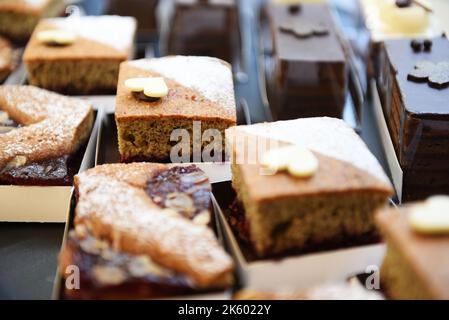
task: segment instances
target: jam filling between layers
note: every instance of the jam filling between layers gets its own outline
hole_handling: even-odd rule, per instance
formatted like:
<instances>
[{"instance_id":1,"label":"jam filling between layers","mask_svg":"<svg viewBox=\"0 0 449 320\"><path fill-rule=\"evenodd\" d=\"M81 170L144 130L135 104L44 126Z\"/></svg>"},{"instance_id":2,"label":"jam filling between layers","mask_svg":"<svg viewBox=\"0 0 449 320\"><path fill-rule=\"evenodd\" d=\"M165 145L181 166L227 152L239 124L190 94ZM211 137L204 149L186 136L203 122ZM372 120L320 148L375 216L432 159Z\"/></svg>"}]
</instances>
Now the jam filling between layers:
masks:
<instances>
[{"instance_id":1,"label":"jam filling between layers","mask_svg":"<svg viewBox=\"0 0 449 320\"><path fill-rule=\"evenodd\" d=\"M199 291L191 279L186 276L166 269L152 261L150 257L143 255L132 255L112 249L109 243L92 237L87 230L79 226L69 234L68 248L71 252L71 264L76 263L80 268L82 285L87 289L83 292L75 292L80 290L72 290L66 291L66 298L87 298L93 296L104 296L118 294L132 295L133 293L147 297L158 297L174 295L180 295ZM145 190L149 197L161 208L170 208L196 223L211 225L211 203L210 198L211 186L205 173L196 166L192 165L185 167L177 166L160 172L148 180Z\"/></svg>"},{"instance_id":2,"label":"jam filling between layers","mask_svg":"<svg viewBox=\"0 0 449 320\"><path fill-rule=\"evenodd\" d=\"M0 170L0 185L44 186L71 186L73 182L73 176L78 172L84 153L84 148L80 148L74 155L64 155L60 157L48 159L41 161L26 164L26 158L21 156L16 157L13 163ZM21 127L22 126L8 117L2 116L5 113L0 111L0 135Z\"/></svg>"}]
</instances>

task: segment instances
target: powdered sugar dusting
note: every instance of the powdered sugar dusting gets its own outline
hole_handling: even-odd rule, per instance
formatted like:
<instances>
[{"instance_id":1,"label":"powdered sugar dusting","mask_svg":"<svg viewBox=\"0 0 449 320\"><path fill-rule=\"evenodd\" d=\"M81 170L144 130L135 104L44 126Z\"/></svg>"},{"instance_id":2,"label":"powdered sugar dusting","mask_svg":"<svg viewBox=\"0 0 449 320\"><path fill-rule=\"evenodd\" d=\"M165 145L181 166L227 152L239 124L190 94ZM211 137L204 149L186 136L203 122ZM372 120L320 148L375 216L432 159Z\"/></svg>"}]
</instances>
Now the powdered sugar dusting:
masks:
<instances>
[{"instance_id":1,"label":"powdered sugar dusting","mask_svg":"<svg viewBox=\"0 0 449 320\"><path fill-rule=\"evenodd\" d=\"M235 102L232 73L230 67L219 59L208 57L180 56L170 56L161 58L135 60L128 62L134 67L158 73L184 86L199 92L206 98L226 108L230 108L235 109Z\"/></svg>"},{"instance_id":2,"label":"powdered sugar dusting","mask_svg":"<svg viewBox=\"0 0 449 320\"><path fill-rule=\"evenodd\" d=\"M211 229L206 226L196 224L174 211L156 206L147 195L143 189L120 179L124 175L109 174L112 169L132 173L135 166L138 171L142 170L142 166L147 166L148 170L160 169L160 165L148 164L115 164L110 171L107 167L111 165L99 166L77 176L76 180L79 198L76 210L75 224L84 224L90 226L95 236L105 238L115 244L116 249L137 254L148 254L154 261L163 266L190 276L201 286L211 286L219 277L232 269L232 261L220 246Z\"/></svg>"},{"instance_id":3,"label":"powdered sugar dusting","mask_svg":"<svg viewBox=\"0 0 449 320\"><path fill-rule=\"evenodd\" d=\"M128 50L132 45L136 29L136 21L133 17L110 16L72 16L65 18L56 18L46 19L45 21L60 29L72 31L79 36L114 48L121 51L124 50Z\"/></svg>"},{"instance_id":4,"label":"powdered sugar dusting","mask_svg":"<svg viewBox=\"0 0 449 320\"><path fill-rule=\"evenodd\" d=\"M242 130L247 133L303 146L318 153L350 163L356 167L369 173L389 185L392 185L377 160L369 150L357 134L343 121L339 119L323 117L317 118L309 118L285 121L281 121L236 127L238 130Z\"/></svg>"},{"instance_id":5,"label":"powdered sugar dusting","mask_svg":"<svg viewBox=\"0 0 449 320\"><path fill-rule=\"evenodd\" d=\"M80 137L78 131L80 125L88 116L92 109L89 104L82 100L67 97L31 86L0 86L0 109L7 112L15 120L20 119L20 123L25 126L0 135L0 170L17 156L25 156L29 162L74 153L80 142L75 140Z\"/></svg>"}]
</instances>

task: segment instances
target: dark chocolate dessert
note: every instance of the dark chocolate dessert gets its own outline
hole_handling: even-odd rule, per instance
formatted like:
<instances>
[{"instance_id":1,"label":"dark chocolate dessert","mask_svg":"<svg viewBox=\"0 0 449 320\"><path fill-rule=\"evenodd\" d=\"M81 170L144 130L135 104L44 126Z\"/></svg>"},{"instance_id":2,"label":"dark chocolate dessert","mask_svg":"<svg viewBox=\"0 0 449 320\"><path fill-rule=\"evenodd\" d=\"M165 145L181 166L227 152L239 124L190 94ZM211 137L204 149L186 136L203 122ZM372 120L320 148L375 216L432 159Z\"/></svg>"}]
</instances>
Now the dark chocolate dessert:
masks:
<instances>
[{"instance_id":1,"label":"dark chocolate dessert","mask_svg":"<svg viewBox=\"0 0 449 320\"><path fill-rule=\"evenodd\" d=\"M270 3L264 9L261 15L262 35L263 48L265 57L265 73L268 98L274 119L294 119L302 117L311 117L324 116L341 117L346 95L346 72L345 55L340 41L336 32L336 27L327 4L302 4L299 10L290 10L291 6L280 4Z\"/></svg>"},{"instance_id":2,"label":"dark chocolate dessert","mask_svg":"<svg viewBox=\"0 0 449 320\"><path fill-rule=\"evenodd\" d=\"M196 0L192 1L180 0L176 0L174 6L174 13L171 27L168 38L167 50L169 55L184 55L207 56L216 57L231 63L232 62L239 44L238 12L237 5L235 0L224 0L212 1Z\"/></svg>"},{"instance_id":3,"label":"dark chocolate dessert","mask_svg":"<svg viewBox=\"0 0 449 320\"><path fill-rule=\"evenodd\" d=\"M381 59L383 67L377 79L378 89L389 130L403 174L402 201L421 199L433 194L449 193L449 105L449 41L444 37L431 39L432 45L428 43L428 39L413 41L422 44L420 51L415 49L416 45L409 40L389 40L383 45Z\"/></svg>"}]
</instances>

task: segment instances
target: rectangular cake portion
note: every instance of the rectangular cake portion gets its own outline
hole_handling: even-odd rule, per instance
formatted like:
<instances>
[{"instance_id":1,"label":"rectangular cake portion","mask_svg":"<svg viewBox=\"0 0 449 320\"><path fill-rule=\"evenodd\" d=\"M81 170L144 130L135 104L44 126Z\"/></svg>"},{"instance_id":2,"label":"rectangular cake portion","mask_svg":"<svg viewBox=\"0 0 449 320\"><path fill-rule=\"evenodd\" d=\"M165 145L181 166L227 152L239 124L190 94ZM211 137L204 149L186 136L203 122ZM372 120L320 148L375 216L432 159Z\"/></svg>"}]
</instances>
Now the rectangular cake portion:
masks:
<instances>
[{"instance_id":1,"label":"rectangular cake portion","mask_svg":"<svg viewBox=\"0 0 449 320\"><path fill-rule=\"evenodd\" d=\"M83 95L88 94L115 93L120 63L132 56L133 52L133 44L136 27L135 19L131 17L107 16L84 16L80 17L56 18L42 20L36 28L26 48L23 59L27 70L30 84L54 91L70 94ZM64 42L59 44L58 39L46 39L49 31L55 31L57 36L62 33Z\"/></svg>"},{"instance_id":2,"label":"rectangular cake portion","mask_svg":"<svg viewBox=\"0 0 449 320\"><path fill-rule=\"evenodd\" d=\"M349 242L355 244L360 243L375 236L374 213L385 206L392 191L390 183L377 161L354 131L342 121L334 118L309 118L295 120L235 127L226 131L227 146L232 154L232 184L243 207L247 230L243 238L248 238L257 255L261 258L291 252L316 250ZM284 161L286 167L273 171L267 169L266 164L267 158L274 162ZM286 153L286 148L294 150Z\"/></svg>"},{"instance_id":3,"label":"rectangular cake portion","mask_svg":"<svg viewBox=\"0 0 449 320\"><path fill-rule=\"evenodd\" d=\"M442 215L449 215L449 197L431 197L423 202L412 203L397 209L384 210L375 217L387 244L387 253L382 265L380 272L381 289L386 292L388 298L402 300L415 299L440 299L445 300L449 299L449 242L447 218L445 223ZM433 235L429 228L436 222L430 221L435 218L435 214L441 217L432 228L439 230ZM447 232L442 232L445 225ZM424 225L427 229L422 229Z\"/></svg>"},{"instance_id":4,"label":"rectangular cake portion","mask_svg":"<svg viewBox=\"0 0 449 320\"><path fill-rule=\"evenodd\" d=\"M236 113L233 82L230 64L216 58L202 57L168 56L170 57L137 60L123 63L120 70L115 113L118 132L118 141L121 160L127 162L138 160L179 161L170 156L174 146L182 146L182 155L188 160L197 156L196 161L201 161L201 153L204 147L212 142L221 148L215 156L222 160L224 130L236 124ZM165 97L148 101L132 92L126 87L125 82L136 77L153 78L162 78L166 84L168 91ZM214 134L218 139L207 137L208 132ZM181 129L179 136L176 129Z\"/></svg>"},{"instance_id":5,"label":"rectangular cake portion","mask_svg":"<svg viewBox=\"0 0 449 320\"><path fill-rule=\"evenodd\" d=\"M174 3L174 11L168 38L167 50L168 54L207 56L216 57L231 63L235 55L239 45L238 11L236 1L234 0L216 0L212 1L190 0L176 0Z\"/></svg>"},{"instance_id":6,"label":"rectangular cake portion","mask_svg":"<svg viewBox=\"0 0 449 320\"><path fill-rule=\"evenodd\" d=\"M262 39L265 58L265 75L268 98L273 115L275 119L292 119L304 117L324 116L341 117L346 95L347 82L345 56L341 43L337 34L337 28L335 24L328 5L324 3L308 3L288 5L271 1L263 10L261 15Z\"/></svg>"},{"instance_id":7,"label":"rectangular cake portion","mask_svg":"<svg viewBox=\"0 0 449 320\"><path fill-rule=\"evenodd\" d=\"M406 201L423 198L436 193L449 193L449 187L449 121L449 107L447 103L449 96L449 41L444 37L431 39L419 39L413 41L407 39L386 41L382 48L381 60L383 68L377 80L379 94L390 133L403 174L402 200ZM417 51L413 47L413 43L422 43L422 49ZM443 78L435 79L435 74L439 74ZM424 42L427 42L428 49L424 49Z\"/></svg>"},{"instance_id":8,"label":"rectangular cake portion","mask_svg":"<svg viewBox=\"0 0 449 320\"><path fill-rule=\"evenodd\" d=\"M4 0L0 2L0 33L6 36L16 42L22 42L28 40L37 24L41 18L56 16L61 13L62 13L65 5L63 0Z\"/></svg>"},{"instance_id":9,"label":"rectangular cake portion","mask_svg":"<svg viewBox=\"0 0 449 320\"><path fill-rule=\"evenodd\" d=\"M78 266L80 272L79 287L75 288L67 286L63 289L63 297L67 299L144 299L179 296L189 294L220 291L230 287L233 282L233 263L231 257L222 248L213 231L213 216L210 195L211 186L208 177L195 165L169 167L165 165L152 163L135 163L131 164L115 164L98 166L77 176L75 180L75 189L77 197L75 216L72 216L74 227L70 232L59 258L59 269L63 278L68 278L72 265Z\"/></svg>"}]
</instances>

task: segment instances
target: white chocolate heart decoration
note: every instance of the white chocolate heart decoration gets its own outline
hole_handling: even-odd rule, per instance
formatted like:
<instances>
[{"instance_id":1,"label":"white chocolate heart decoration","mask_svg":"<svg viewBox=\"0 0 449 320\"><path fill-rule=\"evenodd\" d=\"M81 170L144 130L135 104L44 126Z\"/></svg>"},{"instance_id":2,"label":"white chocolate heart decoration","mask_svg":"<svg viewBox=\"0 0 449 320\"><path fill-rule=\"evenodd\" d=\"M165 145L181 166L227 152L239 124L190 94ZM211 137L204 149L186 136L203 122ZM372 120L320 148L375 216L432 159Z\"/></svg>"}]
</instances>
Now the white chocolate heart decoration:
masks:
<instances>
[{"instance_id":1,"label":"white chocolate heart decoration","mask_svg":"<svg viewBox=\"0 0 449 320\"><path fill-rule=\"evenodd\" d=\"M414 206L410 214L409 221L410 225L414 231L424 234L449 234L449 196L444 196L440 195L428 198L424 203Z\"/></svg>"},{"instance_id":2,"label":"white chocolate heart decoration","mask_svg":"<svg viewBox=\"0 0 449 320\"><path fill-rule=\"evenodd\" d=\"M125 87L132 92L143 92L145 96L152 98L161 98L167 96L169 90L166 84L164 79L161 77L149 77L145 78L130 78L125 81Z\"/></svg>"},{"instance_id":3,"label":"white chocolate heart decoration","mask_svg":"<svg viewBox=\"0 0 449 320\"><path fill-rule=\"evenodd\" d=\"M279 171L286 170L293 176L303 178L307 178L313 176L319 168L319 162L315 155L307 148L292 145L268 151L262 158L261 164L268 169L274 171Z\"/></svg>"}]
</instances>

